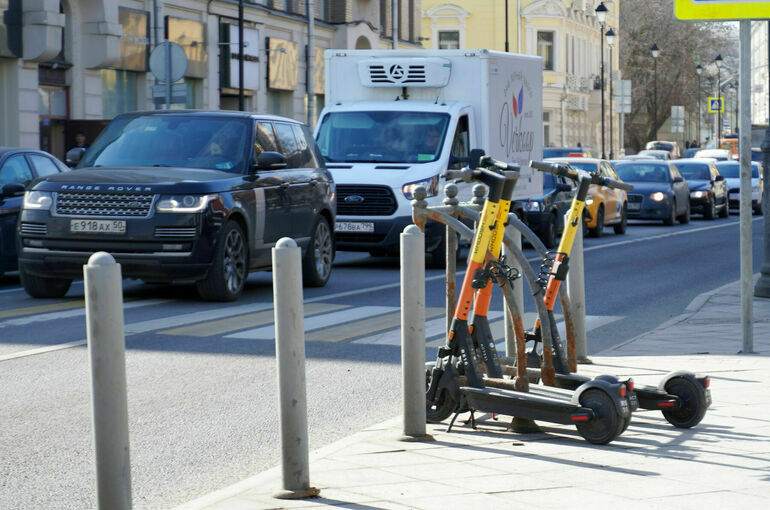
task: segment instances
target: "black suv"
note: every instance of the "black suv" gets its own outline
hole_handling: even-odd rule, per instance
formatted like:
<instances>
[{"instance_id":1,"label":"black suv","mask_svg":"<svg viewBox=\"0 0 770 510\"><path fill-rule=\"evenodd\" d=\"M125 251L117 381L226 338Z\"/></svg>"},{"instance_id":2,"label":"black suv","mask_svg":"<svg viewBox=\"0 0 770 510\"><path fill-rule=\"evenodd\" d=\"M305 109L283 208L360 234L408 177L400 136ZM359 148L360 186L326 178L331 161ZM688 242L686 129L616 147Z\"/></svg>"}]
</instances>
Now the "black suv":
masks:
<instances>
[{"instance_id":1,"label":"black suv","mask_svg":"<svg viewBox=\"0 0 770 510\"><path fill-rule=\"evenodd\" d=\"M235 112L155 111L130 113L116 117L86 152L68 154L68 163L81 158L75 170L46 178L26 191L19 221L19 267L22 286L33 297L59 297L65 295L73 278L82 277L83 265L94 251L109 251L121 265L123 276L153 282L196 281L199 294L205 300L232 301L240 295L249 271L270 269L272 246L285 235L294 238L303 249L303 275L306 286L324 286L329 279L334 255L333 230L335 216L334 185L307 126L286 118Z\"/></svg>"},{"instance_id":2,"label":"black suv","mask_svg":"<svg viewBox=\"0 0 770 510\"><path fill-rule=\"evenodd\" d=\"M526 223L538 236L549 249L556 247L564 227L564 215L569 209L576 192L575 188L562 177L558 177L548 173L543 173L543 188L541 196L516 201L526 212Z\"/></svg>"}]
</instances>

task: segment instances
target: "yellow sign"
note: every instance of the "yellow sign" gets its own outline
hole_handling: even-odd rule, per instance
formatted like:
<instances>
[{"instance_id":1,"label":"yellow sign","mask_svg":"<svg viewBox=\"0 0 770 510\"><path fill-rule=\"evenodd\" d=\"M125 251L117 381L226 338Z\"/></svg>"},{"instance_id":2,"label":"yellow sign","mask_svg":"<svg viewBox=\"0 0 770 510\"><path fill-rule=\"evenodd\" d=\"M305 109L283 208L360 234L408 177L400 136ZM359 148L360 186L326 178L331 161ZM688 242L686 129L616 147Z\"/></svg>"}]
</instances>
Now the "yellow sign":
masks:
<instances>
[{"instance_id":1,"label":"yellow sign","mask_svg":"<svg viewBox=\"0 0 770 510\"><path fill-rule=\"evenodd\" d=\"M763 19L770 18L770 1L756 0L675 0L675 16L681 20L728 20L751 19Z\"/></svg>"},{"instance_id":2,"label":"yellow sign","mask_svg":"<svg viewBox=\"0 0 770 510\"><path fill-rule=\"evenodd\" d=\"M724 113L724 98L718 97L708 97L708 113Z\"/></svg>"}]
</instances>

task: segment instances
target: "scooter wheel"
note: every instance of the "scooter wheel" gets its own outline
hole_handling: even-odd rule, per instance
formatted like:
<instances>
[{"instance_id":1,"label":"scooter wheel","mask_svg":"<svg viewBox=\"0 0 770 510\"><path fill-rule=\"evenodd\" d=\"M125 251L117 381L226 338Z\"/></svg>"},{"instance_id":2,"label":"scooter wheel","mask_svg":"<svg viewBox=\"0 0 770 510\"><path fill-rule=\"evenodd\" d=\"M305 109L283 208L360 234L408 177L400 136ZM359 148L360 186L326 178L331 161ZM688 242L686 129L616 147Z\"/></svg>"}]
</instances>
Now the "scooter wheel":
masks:
<instances>
[{"instance_id":1,"label":"scooter wheel","mask_svg":"<svg viewBox=\"0 0 770 510\"><path fill-rule=\"evenodd\" d=\"M434 403L430 402L426 402L426 420L430 423L438 423L446 419L456 411L457 407L457 402L450 396L448 391L441 391L437 396L437 401Z\"/></svg>"},{"instance_id":2,"label":"scooter wheel","mask_svg":"<svg viewBox=\"0 0 770 510\"><path fill-rule=\"evenodd\" d=\"M594 444L607 444L619 436L622 432L625 420L617 411L615 404L611 397L604 391L596 388L592 388L585 391L580 397L580 405L591 409L594 414L594 418L588 422L580 423L576 423L577 430L584 439Z\"/></svg>"},{"instance_id":3,"label":"scooter wheel","mask_svg":"<svg viewBox=\"0 0 770 510\"><path fill-rule=\"evenodd\" d=\"M667 392L676 396L680 399L680 407L662 411L663 415L668 422L678 428L690 428L698 424L702 420L705 415L707 408L705 400L704 389L698 386L698 383L688 378L682 377L676 377L666 382L665 389Z\"/></svg>"},{"instance_id":4,"label":"scooter wheel","mask_svg":"<svg viewBox=\"0 0 770 510\"><path fill-rule=\"evenodd\" d=\"M621 434L626 431L629 426L631 422L631 415L627 416L629 417L623 418L623 425L622 427Z\"/></svg>"}]
</instances>

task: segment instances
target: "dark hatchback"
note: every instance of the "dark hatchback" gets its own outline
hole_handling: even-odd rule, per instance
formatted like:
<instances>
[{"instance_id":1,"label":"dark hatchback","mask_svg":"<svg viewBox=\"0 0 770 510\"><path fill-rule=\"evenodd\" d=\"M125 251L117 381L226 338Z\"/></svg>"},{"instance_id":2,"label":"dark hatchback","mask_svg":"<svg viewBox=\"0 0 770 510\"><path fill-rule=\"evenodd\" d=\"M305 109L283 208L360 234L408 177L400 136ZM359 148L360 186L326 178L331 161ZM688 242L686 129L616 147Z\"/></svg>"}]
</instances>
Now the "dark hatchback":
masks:
<instances>
[{"instance_id":1,"label":"dark hatchback","mask_svg":"<svg viewBox=\"0 0 770 510\"><path fill-rule=\"evenodd\" d=\"M568 183L564 178L547 173L543 173L543 192L541 196L516 201L526 213L526 223L538 236L547 248L553 248L557 245L558 239L564 228L564 215L570 207L571 202L575 195L575 188Z\"/></svg>"},{"instance_id":2,"label":"dark hatchback","mask_svg":"<svg viewBox=\"0 0 770 510\"><path fill-rule=\"evenodd\" d=\"M46 152L37 150L0 147L0 277L6 272L17 271L17 244L16 240L18 216L21 208L25 188L36 179L60 173L69 170L62 162Z\"/></svg>"},{"instance_id":3,"label":"dark hatchback","mask_svg":"<svg viewBox=\"0 0 770 510\"><path fill-rule=\"evenodd\" d=\"M690 202L691 212L701 214L708 219L715 219L718 213L720 217L729 217L728 192L724 177L719 172L714 162L701 159L681 159L673 162L686 181L690 192Z\"/></svg>"},{"instance_id":4,"label":"dark hatchback","mask_svg":"<svg viewBox=\"0 0 770 510\"><path fill-rule=\"evenodd\" d=\"M20 220L20 278L27 293L38 298L65 295L72 279L82 276L82 267L92 252L109 251L122 266L123 276L153 282L194 281L203 300L232 301L241 294L248 272L271 268L271 249L281 237L293 237L303 250L303 277L306 285L324 286L330 276L333 257L334 185L307 126L281 117L232 112L165 111L132 113L116 117L83 156L75 170L39 181L26 192Z\"/></svg>"},{"instance_id":5,"label":"dark hatchback","mask_svg":"<svg viewBox=\"0 0 770 510\"><path fill-rule=\"evenodd\" d=\"M672 162L655 160L618 160L614 165L615 170L621 180L634 186L634 191L628 194L628 218L662 220L665 225L673 225L677 219L682 223L688 223L690 218L689 188L685 180Z\"/></svg>"}]
</instances>

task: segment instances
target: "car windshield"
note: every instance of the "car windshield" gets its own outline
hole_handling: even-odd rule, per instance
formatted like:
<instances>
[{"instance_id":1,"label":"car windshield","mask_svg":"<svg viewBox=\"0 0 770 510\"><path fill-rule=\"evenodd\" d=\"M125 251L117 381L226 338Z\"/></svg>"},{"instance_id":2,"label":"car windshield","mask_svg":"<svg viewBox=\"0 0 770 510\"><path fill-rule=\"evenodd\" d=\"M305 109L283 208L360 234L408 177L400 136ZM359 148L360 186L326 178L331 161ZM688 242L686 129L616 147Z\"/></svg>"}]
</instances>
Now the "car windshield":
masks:
<instances>
[{"instance_id":1,"label":"car windshield","mask_svg":"<svg viewBox=\"0 0 770 510\"><path fill-rule=\"evenodd\" d=\"M670 151L674 148L672 143L660 142L654 142L650 144L648 144L647 149L663 150Z\"/></svg>"},{"instance_id":2,"label":"car windshield","mask_svg":"<svg viewBox=\"0 0 770 510\"><path fill-rule=\"evenodd\" d=\"M722 163L717 163L716 165L721 175L722 175L726 178L740 178L740 162L724 162ZM751 165L752 169L751 176L753 178L759 178L759 165L755 164Z\"/></svg>"},{"instance_id":3,"label":"car windshield","mask_svg":"<svg viewBox=\"0 0 770 510\"><path fill-rule=\"evenodd\" d=\"M588 162L576 162L570 161L569 164L572 167L581 170L594 173L597 172L597 164Z\"/></svg>"},{"instance_id":4,"label":"car windshield","mask_svg":"<svg viewBox=\"0 0 770 510\"><path fill-rule=\"evenodd\" d=\"M543 158L562 157L566 157L572 154L579 153L583 153L583 149L578 147L576 148L560 148L548 147L543 149Z\"/></svg>"},{"instance_id":5,"label":"car windshield","mask_svg":"<svg viewBox=\"0 0 770 510\"><path fill-rule=\"evenodd\" d=\"M644 150L639 152L639 155L644 156L652 157L658 159L665 159L666 156L664 152L656 150Z\"/></svg>"},{"instance_id":6,"label":"car windshield","mask_svg":"<svg viewBox=\"0 0 770 510\"><path fill-rule=\"evenodd\" d=\"M184 115L165 114L117 117L87 151L78 167L179 167L223 170L234 173L244 173L250 145L249 140L250 121L245 118L224 118Z\"/></svg>"},{"instance_id":7,"label":"car windshield","mask_svg":"<svg viewBox=\"0 0 770 510\"><path fill-rule=\"evenodd\" d=\"M614 168L620 179L626 182L670 182L668 166L663 165L647 163L621 163Z\"/></svg>"},{"instance_id":8,"label":"car windshield","mask_svg":"<svg viewBox=\"0 0 770 510\"><path fill-rule=\"evenodd\" d=\"M449 115L441 113L388 111L362 111L360 112L331 112L325 116L318 131L317 140L321 153L327 162L414 163L425 163L437 160L440 154L448 125Z\"/></svg>"},{"instance_id":9,"label":"car windshield","mask_svg":"<svg viewBox=\"0 0 770 510\"><path fill-rule=\"evenodd\" d=\"M703 163L675 163L677 168L686 180L710 180L710 173L708 165Z\"/></svg>"}]
</instances>

